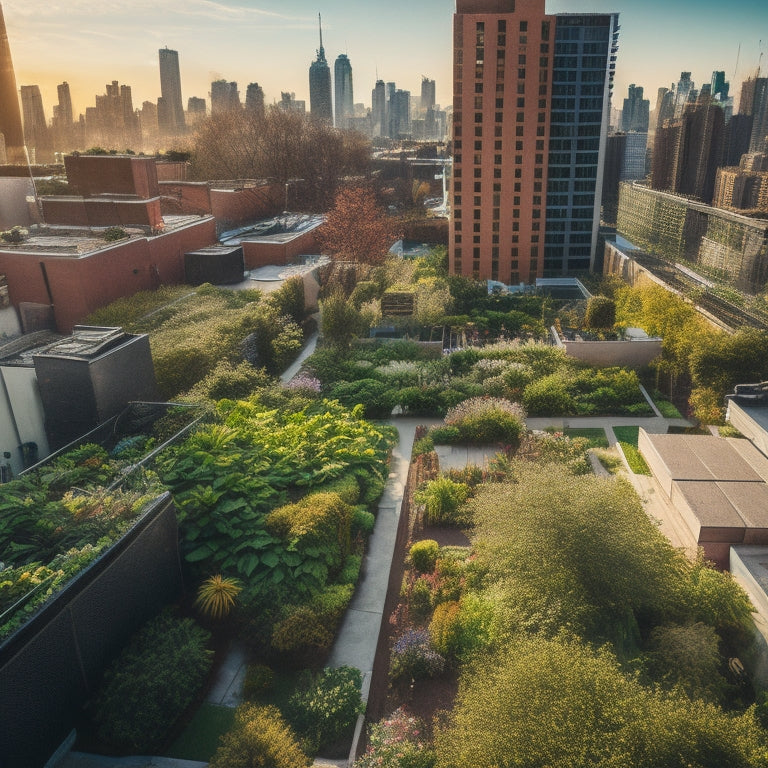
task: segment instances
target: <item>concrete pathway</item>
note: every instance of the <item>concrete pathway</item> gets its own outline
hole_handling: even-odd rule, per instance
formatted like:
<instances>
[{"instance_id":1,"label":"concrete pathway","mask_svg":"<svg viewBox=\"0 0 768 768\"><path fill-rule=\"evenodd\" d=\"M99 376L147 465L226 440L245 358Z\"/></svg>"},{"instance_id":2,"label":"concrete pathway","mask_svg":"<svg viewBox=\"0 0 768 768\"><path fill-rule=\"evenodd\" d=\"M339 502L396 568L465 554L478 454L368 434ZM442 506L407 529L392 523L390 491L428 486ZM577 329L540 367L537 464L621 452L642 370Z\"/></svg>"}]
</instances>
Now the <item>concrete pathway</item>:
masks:
<instances>
[{"instance_id":1,"label":"concrete pathway","mask_svg":"<svg viewBox=\"0 0 768 768\"><path fill-rule=\"evenodd\" d=\"M318 339L318 333L316 332L309 337L309 338L299 355L289 368L280 376L280 381L284 384L288 382L297 375L306 359L315 351Z\"/></svg>"},{"instance_id":2,"label":"concrete pathway","mask_svg":"<svg viewBox=\"0 0 768 768\"><path fill-rule=\"evenodd\" d=\"M220 706L234 708L242 702L242 694L247 668L247 660L245 648L241 643L235 642L230 648L218 670L206 699L209 703Z\"/></svg>"},{"instance_id":3,"label":"concrete pathway","mask_svg":"<svg viewBox=\"0 0 768 768\"><path fill-rule=\"evenodd\" d=\"M328 666L335 667L346 665L358 668L363 674L363 700L367 701L370 688L372 670L384 608L402 501L407 478L416 426L425 422L423 418L399 417L390 421L399 431L399 444L393 449L388 480L379 504L376 522L373 533L369 540L361 572L361 578L341 624L328 661Z\"/></svg>"}]
</instances>

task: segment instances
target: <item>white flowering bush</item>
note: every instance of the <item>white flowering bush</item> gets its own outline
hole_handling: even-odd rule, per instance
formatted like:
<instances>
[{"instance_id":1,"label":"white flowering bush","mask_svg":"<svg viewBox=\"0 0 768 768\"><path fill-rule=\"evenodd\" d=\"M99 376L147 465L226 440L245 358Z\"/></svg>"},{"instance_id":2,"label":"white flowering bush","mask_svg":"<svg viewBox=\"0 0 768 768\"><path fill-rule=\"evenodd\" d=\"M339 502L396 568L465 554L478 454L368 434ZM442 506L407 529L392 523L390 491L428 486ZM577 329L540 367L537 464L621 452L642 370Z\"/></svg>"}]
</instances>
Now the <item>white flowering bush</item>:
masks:
<instances>
[{"instance_id":1,"label":"white flowering bush","mask_svg":"<svg viewBox=\"0 0 768 768\"><path fill-rule=\"evenodd\" d=\"M475 397L463 401L448 411L445 417L445 425L459 429L459 438L456 442L479 443L495 443L516 444L525 429L525 412L522 406L503 398L493 397Z\"/></svg>"},{"instance_id":2,"label":"white flowering bush","mask_svg":"<svg viewBox=\"0 0 768 768\"><path fill-rule=\"evenodd\" d=\"M420 365L416 361L397 360L393 360L384 365L378 366L375 370L378 376L389 384L400 388L414 386L418 384L419 379Z\"/></svg>"}]
</instances>

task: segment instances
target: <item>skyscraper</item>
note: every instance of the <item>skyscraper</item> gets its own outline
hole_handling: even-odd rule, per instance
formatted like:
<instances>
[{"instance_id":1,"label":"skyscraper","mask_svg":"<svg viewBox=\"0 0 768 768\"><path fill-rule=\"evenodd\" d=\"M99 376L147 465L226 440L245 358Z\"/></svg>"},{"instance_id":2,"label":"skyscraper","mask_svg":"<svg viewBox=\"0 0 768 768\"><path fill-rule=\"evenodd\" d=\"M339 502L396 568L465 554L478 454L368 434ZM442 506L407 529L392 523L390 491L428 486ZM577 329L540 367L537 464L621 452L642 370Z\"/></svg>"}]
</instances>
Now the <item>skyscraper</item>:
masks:
<instances>
[{"instance_id":1,"label":"skyscraper","mask_svg":"<svg viewBox=\"0 0 768 768\"><path fill-rule=\"evenodd\" d=\"M185 131L185 123L180 76L178 52L167 48L159 49L159 60L162 101L158 101L158 120L160 132L169 135L177 135Z\"/></svg>"},{"instance_id":2,"label":"skyscraper","mask_svg":"<svg viewBox=\"0 0 768 768\"><path fill-rule=\"evenodd\" d=\"M320 46L317 52L317 59L310 65L309 76L310 106L310 114L313 119L324 121L333 124L330 68L326 60L322 39L321 15L318 13L320 38Z\"/></svg>"},{"instance_id":3,"label":"skyscraper","mask_svg":"<svg viewBox=\"0 0 768 768\"><path fill-rule=\"evenodd\" d=\"M0 132L4 137L7 162L14 164L25 163L24 140L18 94L16 88L16 83L9 43L6 30L2 8L0 4Z\"/></svg>"},{"instance_id":4,"label":"skyscraper","mask_svg":"<svg viewBox=\"0 0 768 768\"><path fill-rule=\"evenodd\" d=\"M650 104L649 100L643 98L644 93L644 89L630 83L628 91L628 98L624 99L622 114L622 123L621 127L624 132L628 131L647 132L649 125L649 108Z\"/></svg>"},{"instance_id":5,"label":"skyscraper","mask_svg":"<svg viewBox=\"0 0 768 768\"><path fill-rule=\"evenodd\" d=\"M695 95L695 90L694 83L691 78L691 72L682 72L675 92L674 113L674 118L680 118L686 105L692 97L692 91Z\"/></svg>"},{"instance_id":6,"label":"skyscraper","mask_svg":"<svg viewBox=\"0 0 768 768\"><path fill-rule=\"evenodd\" d=\"M387 100L385 84L383 80L377 80L374 88L372 92L372 133L374 137L381 137L387 135Z\"/></svg>"},{"instance_id":7,"label":"skyscraper","mask_svg":"<svg viewBox=\"0 0 768 768\"><path fill-rule=\"evenodd\" d=\"M51 152L51 142L46 120L39 85L21 85L20 90L23 118L25 142L31 154L34 154L36 162L48 162L52 161Z\"/></svg>"},{"instance_id":8,"label":"skyscraper","mask_svg":"<svg viewBox=\"0 0 768 768\"><path fill-rule=\"evenodd\" d=\"M58 104L54 105L52 125L53 139L53 149L58 152L65 152L76 148L74 133L74 116L69 85L66 81L57 86Z\"/></svg>"},{"instance_id":9,"label":"skyscraper","mask_svg":"<svg viewBox=\"0 0 768 768\"><path fill-rule=\"evenodd\" d=\"M264 101L264 93L262 87L256 82L248 84L246 91L245 109L252 111L263 115L265 110Z\"/></svg>"},{"instance_id":10,"label":"skyscraper","mask_svg":"<svg viewBox=\"0 0 768 768\"><path fill-rule=\"evenodd\" d=\"M763 77L759 77L754 80L754 88L752 94L752 111L753 123L749 150L751 153L768 151L768 78Z\"/></svg>"},{"instance_id":11,"label":"skyscraper","mask_svg":"<svg viewBox=\"0 0 768 768\"><path fill-rule=\"evenodd\" d=\"M605 149L618 26L618 14L546 14L543 0L458 0L454 24L454 157L453 200L449 247L450 268L453 273L500 280L507 283L533 282L536 277L589 268L596 247Z\"/></svg>"},{"instance_id":12,"label":"skyscraper","mask_svg":"<svg viewBox=\"0 0 768 768\"><path fill-rule=\"evenodd\" d=\"M211 90L210 94L211 106L211 113L240 109L242 105L240 99L240 95L237 86L237 82L230 82L223 79L211 82Z\"/></svg>"},{"instance_id":13,"label":"skyscraper","mask_svg":"<svg viewBox=\"0 0 768 768\"><path fill-rule=\"evenodd\" d=\"M435 96L435 81L424 76L422 76L421 87L421 97L420 108L423 113L425 113L430 109L434 109L436 101Z\"/></svg>"},{"instance_id":14,"label":"skyscraper","mask_svg":"<svg viewBox=\"0 0 768 768\"><path fill-rule=\"evenodd\" d=\"M350 61L345 54L340 54L335 61L334 72L334 90L335 124L337 128L346 128L348 118L353 116L354 110L352 69Z\"/></svg>"}]
</instances>

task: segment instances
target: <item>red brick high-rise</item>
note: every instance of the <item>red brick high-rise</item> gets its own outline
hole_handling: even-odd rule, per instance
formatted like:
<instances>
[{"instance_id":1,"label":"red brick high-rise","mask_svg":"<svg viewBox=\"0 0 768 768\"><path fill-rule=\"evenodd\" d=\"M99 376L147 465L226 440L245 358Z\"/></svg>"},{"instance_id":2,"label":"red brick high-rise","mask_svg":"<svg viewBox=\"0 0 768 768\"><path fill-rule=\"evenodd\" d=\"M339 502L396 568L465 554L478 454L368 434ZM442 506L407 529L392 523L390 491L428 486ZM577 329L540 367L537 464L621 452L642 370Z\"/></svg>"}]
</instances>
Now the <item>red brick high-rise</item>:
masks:
<instances>
[{"instance_id":1,"label":"red brick high-rise","mask_svg":"<svg viewBox=\"0 0 768 768\"><path fill-rule=\"evenodd\" d=\"M609 111L618 29L617 14L546 14L544 0L457 0L454 28L454 170L449 252L451 272L509 283L533 283L537 277L588 269L595 254Z\"/></svg>"}]
</instances>

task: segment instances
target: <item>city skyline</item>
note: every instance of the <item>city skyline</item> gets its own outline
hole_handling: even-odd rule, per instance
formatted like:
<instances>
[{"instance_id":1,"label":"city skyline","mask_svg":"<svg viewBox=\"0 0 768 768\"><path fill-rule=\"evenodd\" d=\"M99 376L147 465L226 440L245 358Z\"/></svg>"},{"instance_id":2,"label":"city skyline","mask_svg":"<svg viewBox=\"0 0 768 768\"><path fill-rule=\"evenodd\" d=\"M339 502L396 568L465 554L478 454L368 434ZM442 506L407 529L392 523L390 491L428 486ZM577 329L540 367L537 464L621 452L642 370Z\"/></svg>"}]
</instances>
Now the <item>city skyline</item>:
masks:
<instances>
[{"instance_id":1,"label":"city skyline","mask_svg":"<svg viewBox=\"0 0 768 768\"><path fill-rule=\"evenodd\" d=\"M235 0L170 0L160 6L148 0L73 0L66 4L36 0L5 0L3 5L18 86L39 84L48 121L57 100L56 86L64 80L70 83L75 114L81 114L113 79L132 86L136 107L144 101L156 102L161 93L157 59L158 50L167 46L179 52L184 104L190 96L207 98L212 80L236 81L242 91L253 80L263 85L267 105L279 101L280 91L292 91L309 102L307 71L317 47L317 10L322 12L327 57L332 61L343 52L352 60L360 95L357 100L371 106L364 97L379 78L417 94L422 74L436 81L436 101L444 107L451 102L451 29L455 0L429 0L416 6L396 0L385 5L367 3L345 8L338 0L319 4L296 0L287 7L272 0L262 0L257 8ZM713 70L725 70L728 81L738 84L756 70L768 31L768 8L757 0L746 0L728 8L727 16L714 2L678 2L672 7L657 0L649 0L640 7L626 0L550 0L547 12L619 12L621 29L614 104L619 106L631 82L643 87L653 109L657 88L678 80L681 71L691 71L696 85L709 81ZM762 55L762 75L768 71L768 56Z\"/></svg>"}]
</instances>

